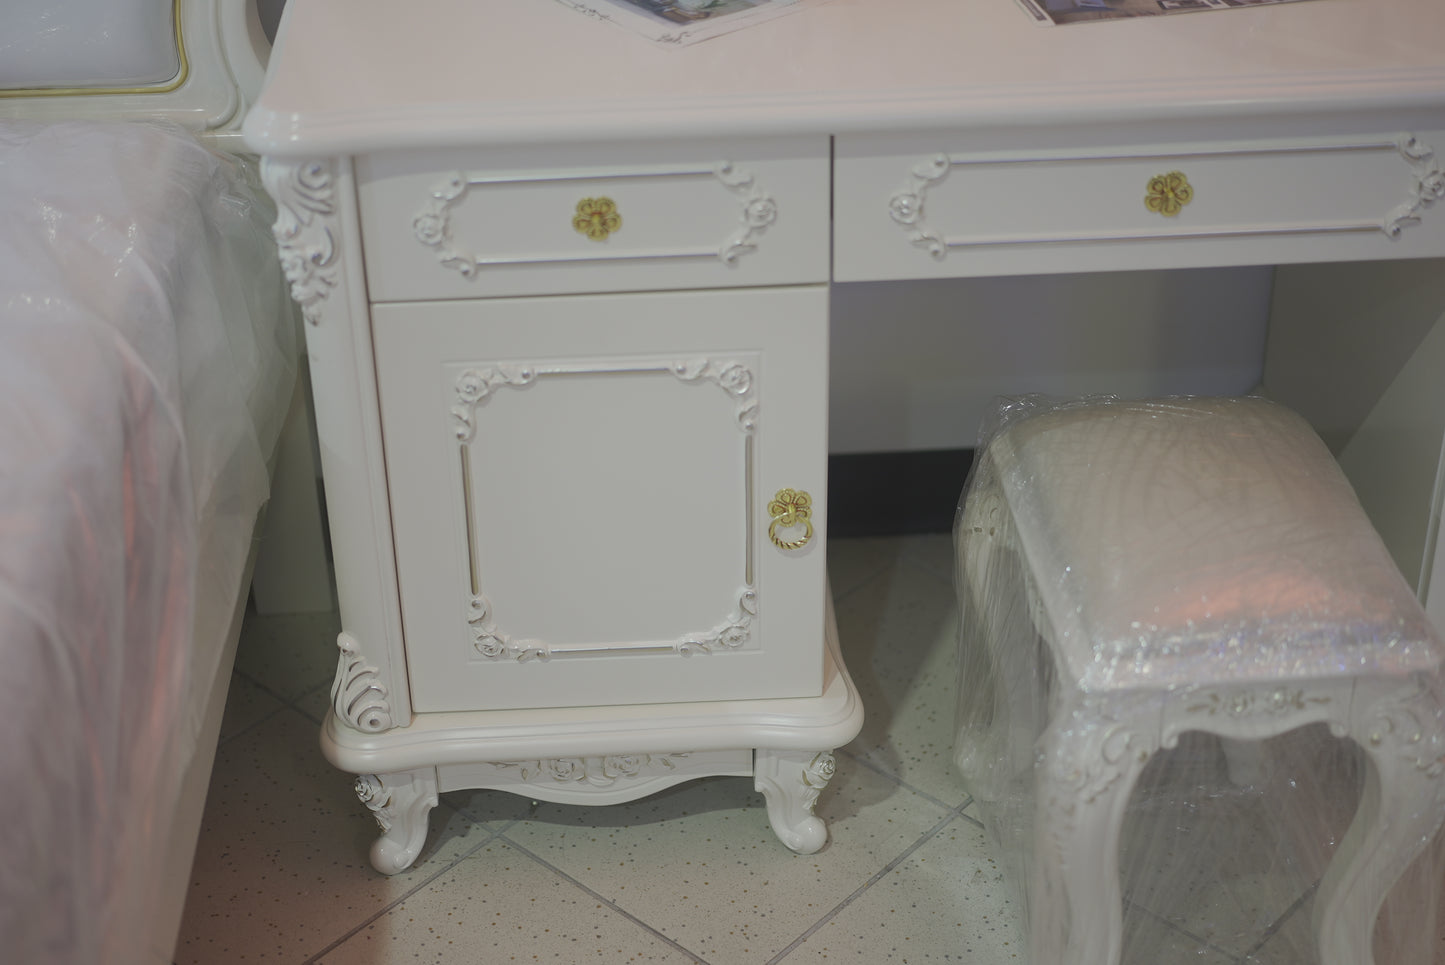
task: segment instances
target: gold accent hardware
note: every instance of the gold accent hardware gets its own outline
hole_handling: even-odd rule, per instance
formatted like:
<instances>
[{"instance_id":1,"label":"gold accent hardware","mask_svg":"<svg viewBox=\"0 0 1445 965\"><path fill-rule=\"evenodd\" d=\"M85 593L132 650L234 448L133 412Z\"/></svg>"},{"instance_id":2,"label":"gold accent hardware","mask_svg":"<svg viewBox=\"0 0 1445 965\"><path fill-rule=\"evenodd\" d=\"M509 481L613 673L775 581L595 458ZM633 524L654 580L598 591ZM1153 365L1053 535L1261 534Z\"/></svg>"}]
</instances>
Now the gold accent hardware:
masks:
<instances>
[{"instance_id":1,"label":"gold accent hardware","mask_svg":"<svg viewBox=\"0 0 1445 965\"><path fill-rule=\"evenodd\" d=\"M573 223L574 229L594 241L604 241L612 233L620 229L622 220L616 209L616 204L612 199L604 197L582 199L578 204Z\"/></svg>"},{"instance_id":2,"label":"gold accent hardware","mask_svg":"<svg viewBox=\"0 0 1445 965\"><path fill-rule=\"evenodd\" d=\"M1147 209L1167 217L1173 217L1192 200L1194 190L1183 173L1177 170L1166 174L1155 176L1149 181L1144 202Z\"/></svg>"},{"instance_id":3,"label":"gold accent hardware","mask_svg":"<svg viewBox=\"0 0 1445 965\"><path fill-rule=\"evenodd\" d=\"M806 491L787 489L781 489L777 493L766 509L772 520L768 532L771 541L782 550L795 550L804 547L811 539L814 531L811 521L811 497ZM780 528L786 529L795 527L800 525L806 528L801 538L794 540L784 540L777 534Z\"/></svg>"}]
</instances>

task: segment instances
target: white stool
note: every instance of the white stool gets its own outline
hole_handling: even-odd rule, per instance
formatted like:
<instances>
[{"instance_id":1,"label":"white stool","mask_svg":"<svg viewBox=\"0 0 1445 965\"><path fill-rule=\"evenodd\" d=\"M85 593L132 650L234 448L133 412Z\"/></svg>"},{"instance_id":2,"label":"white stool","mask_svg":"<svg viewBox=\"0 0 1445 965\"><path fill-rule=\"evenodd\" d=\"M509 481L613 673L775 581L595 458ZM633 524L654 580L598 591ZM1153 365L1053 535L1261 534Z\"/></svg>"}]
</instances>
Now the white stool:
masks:
<instances>
[{"instance_id":1,"label":"white stool","mask_svg":"<svg viewBox=\"0 0 1445 965\"><path fill-rule=\"evenodd\" d=\"M1369 965L1374 922L1388 889L1424 847L1445 817L1445 745L1440 684L1442 646L1327 450L1301 418L1260 399L1175 399L1143 404L1106 400L1052 406L1033 399L1006 404L970 482L956 530L963 626L957 763L983 799L1027 785L1031 853L1028 892L1032 961L1040 965L1115 965L1121 954L1120 830L1130 793L1150 756L1191 730L1251 742L1317 722L1363 747L1370 766L1363 798L1315 898L1317 939L1322 965Z\"/></svg>"}]
</instances>

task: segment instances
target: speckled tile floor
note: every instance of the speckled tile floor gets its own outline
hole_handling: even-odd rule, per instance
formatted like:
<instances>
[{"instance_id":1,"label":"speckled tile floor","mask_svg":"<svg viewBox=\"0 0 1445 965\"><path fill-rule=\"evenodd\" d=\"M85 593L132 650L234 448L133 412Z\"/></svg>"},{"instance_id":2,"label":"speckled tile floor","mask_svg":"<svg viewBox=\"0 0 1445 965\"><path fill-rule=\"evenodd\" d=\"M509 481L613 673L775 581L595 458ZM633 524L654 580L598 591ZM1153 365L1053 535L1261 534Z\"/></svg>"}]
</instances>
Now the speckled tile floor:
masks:
<instances>
[{"instance_id":1,"label":"speckled tile floor","mask_svg":"<svg viewBox=\"0 0 1445 965\"><path fill-rule=\"evenodd\" d=\"M177 954L177 965L265 961L280 964L687 962L714 965L950 962L989 965L1021 961L1020 916L975 806L951 766L956 624L950 540L942 535L830 543L830 570L845 661L863 696L868 717L861 736L840 752L837 775L817 804L832 837L821 853L802 857L786 851L769 829L762 797L747 778L711 778L629 804L590 808L541 804L493 791L447 793L431 816L429 840L414 867L390 879L373 872L365 857L376 825L351 792L351 780L324 762L316 741L334 667L335 616L249 618L241 643ZM1309 909L1308 896L1263 916L1260 939L1245 948L1211 943L1162 917L1146 917L1130 942L1154 963L1283 963L1270 936L1296 928Z\"/></svg>"}]
</instances>

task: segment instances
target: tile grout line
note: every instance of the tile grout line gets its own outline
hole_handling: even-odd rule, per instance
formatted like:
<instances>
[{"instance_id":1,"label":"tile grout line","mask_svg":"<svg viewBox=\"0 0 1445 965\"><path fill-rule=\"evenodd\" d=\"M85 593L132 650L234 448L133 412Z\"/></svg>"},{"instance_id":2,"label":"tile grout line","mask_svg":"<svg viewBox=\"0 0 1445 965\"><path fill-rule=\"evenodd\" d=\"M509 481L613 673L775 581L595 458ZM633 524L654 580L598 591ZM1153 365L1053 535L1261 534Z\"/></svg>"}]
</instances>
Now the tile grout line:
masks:
<instances>
[{"instance_id":1,"label":"tile grout line","mask_svg":"<svg viewBox=\"0 0 1445 965\"><path fill-rule=\"evenodd\" d=\"M461 862L470 858L489 844L501 837L502 831L491 831L483 840L434 872L398 897L382 906L380 909L321 950L304 960L303 965L312 965L372 925L382 917L417 894L440 877L456 868ZM451 808L459 813L458 809Z\"/></svg>"},{"instance_id":2,"label":"tile grout line","mask_svg":"<svg viewBox=\"0 0 1445 965\"><path fill-rule=\"evenodd\" d=\"M247 674L239 670L234 670L232 676L241 678L263 692L267 696L279 702L280 706L270 710L232 734L219 738L217 742L217 750L242 737L251 733L284 711L293 708L290 702L285 700ZM228 700L230 692L228 685Z\"/></svg>"},{"instance_id":3,"label":"tile grout line","mask_svg":"<svg viewBox=\"0 0 1445 965\"><path fill-rule=\"evenodd\" d=\"M840 586L829 577L835 605L839 605L846 599L861 591L874 581L899 564L918 569L954 589L954 575L935 566L920 554L905 549L885 562L871 569L865 576L857 577L846 587Z\"/></svg>"},{"instance_id":4,"label":"tile grout line","mask_svg":"<svg viewBox=\"0 0 1445 965\"><path fill-rule=\"evenodd\" d=\"M837 748L836 753L841 753L848 757L852 762L865 768L937 806L946 810L961 810L973 803L974 799L970 794L965 793L966 800L959 804L953 804L938 798L906 781L875 763L845 748Z\"/></svg>"},{"instance_id":5,"label":"tile grout line","mask_svg":"<svg viewBox=\"0 0 1445 965\"><path fill-rule=\"evenodd\" d=\"M900 555L900 559L905 559L956 589L956 563L952 560L945 566L937 566L923 554L914 549L905 549ZM952 541L952 534L935 534L933 535L945 536Z\"/></svg>"},{"instance_id":6,"label":"tile grout line","mask_svg":"<svg viewBox=\"0 0 1445 965\"><path fill-rule=\"evenodd\" d=\"M793 952L879 881L892 872L921 847L936 836L957 818L962 816L962 811L966 804L952 809L932 828L925 832L911 845L876 872L872 876L768 961L766 965L776 965Z\"/></svg>"},{"instance_id":7,"label":"tile grout line","mask_svg":"<svg viewBox=\"0 0 1445 965\"><path fill-rule=\"evenodd\" d=\"M1125 898L1123 902L1127 909L1136 910L1167 929L1183 936L1192 942L1225 958L1238 965L1248 961L1248 953L1243 957L1204 938L1178 925L1141 904Z\"/></svg>"},{"instance_id":8,"label":"tile grout line","mask_svg":"<svg viewBox=\"0 0 1445 965\"><path fill-rule=\"evenodd\" d=\"M1282 930L1283 926L1292 916L1298 912L1307 901L1315 895L1321 882L1317 881L1301 894L1265 931L1259 941L1246 952L1243 961L1249 961Z\"/></svg>"},{"instance_id":9,"label":"tile grout line","mask_svg":"<svg viewBox=\"0 0 1445 965\"><path fill-rule=\"evenodd\" d=\"M226 690L228 700L236 678L240 678L281 705L247 724L235 733L218 739L217 748L223 746L252 731L273 718L282 711L288 709L296 710L302 717L313 723L320 724L313 716L302 709L299 705L302 700L329 682L323 680L308 686L293 698L288 699L246 671L233 666L232 675L233 679Z\"/></svg>"},{"instance_id":10,"label":"tile grout line","mask_svg":"<svg viewBox=\"0 0 1445 965\"><path fill-rule=\"evenodd\" d=\"M697 965L710 965L707 961L697 954L651 926L641 919L572 876L539 856L524 846L505 836L504 831L499 831L496 836L510 847L525 855L563 880L568 882L606 907L640 927L649 934L690 958ZM509 828L520 823L520 819L512 822Z\"/></svg>"}]
</instances>

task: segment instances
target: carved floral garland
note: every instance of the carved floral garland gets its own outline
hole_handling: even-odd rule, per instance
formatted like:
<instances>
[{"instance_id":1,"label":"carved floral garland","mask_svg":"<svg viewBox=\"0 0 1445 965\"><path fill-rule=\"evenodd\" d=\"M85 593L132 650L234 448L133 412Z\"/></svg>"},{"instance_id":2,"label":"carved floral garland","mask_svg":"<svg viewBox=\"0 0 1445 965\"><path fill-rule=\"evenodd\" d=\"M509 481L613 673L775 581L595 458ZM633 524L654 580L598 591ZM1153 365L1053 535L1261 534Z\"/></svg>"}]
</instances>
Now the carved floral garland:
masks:
<instances>
[{"instance_id":1,"label":"carved floral garland","mask_svg":"<svg viewBox=\"0 0 1445 965\"><path fill-rule=\"evenodd\" d=\"M539 784L552 783L584 783L596 787L610 787L617 783L645 779L649 772L665 772L675 770L678 760L688 757L688 753L617 755L547 759L513 762L497 762L493 765L501 769L517 769L523 781Z\"/></svg>"}]
</instances>

